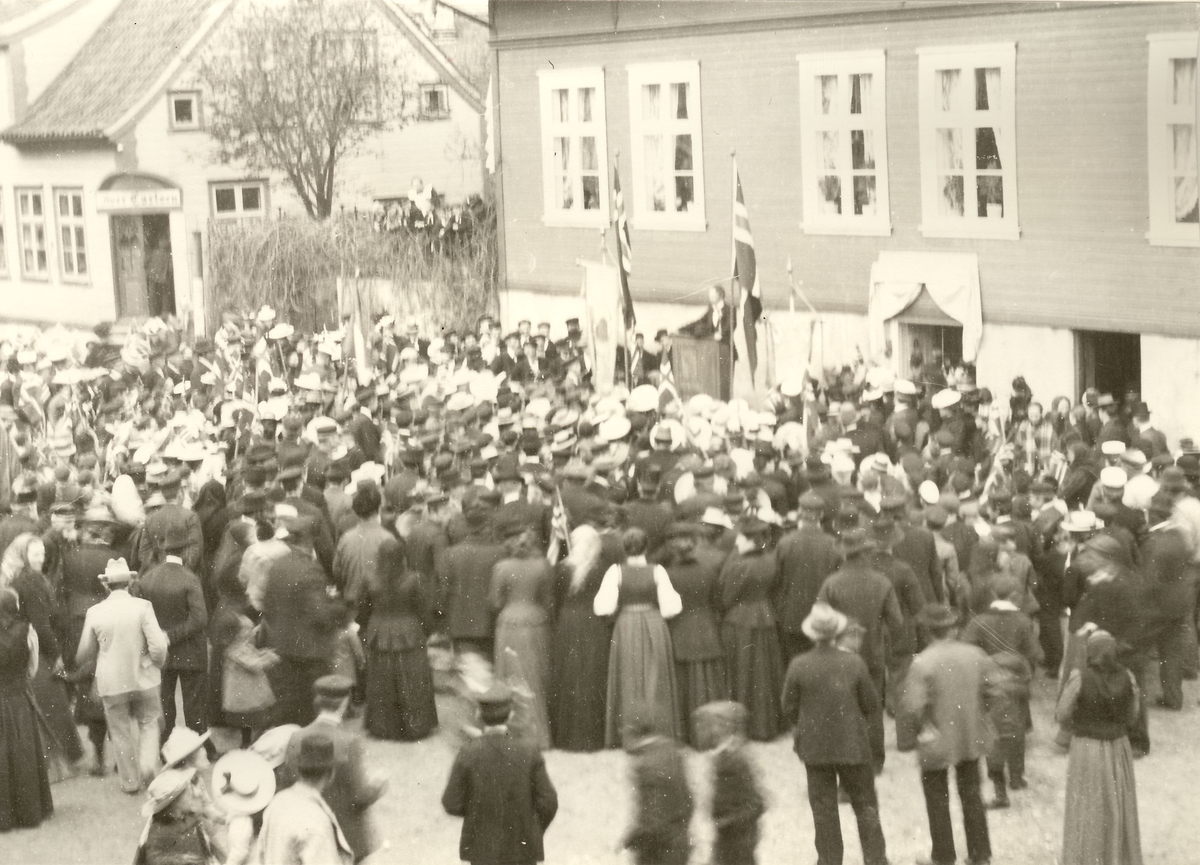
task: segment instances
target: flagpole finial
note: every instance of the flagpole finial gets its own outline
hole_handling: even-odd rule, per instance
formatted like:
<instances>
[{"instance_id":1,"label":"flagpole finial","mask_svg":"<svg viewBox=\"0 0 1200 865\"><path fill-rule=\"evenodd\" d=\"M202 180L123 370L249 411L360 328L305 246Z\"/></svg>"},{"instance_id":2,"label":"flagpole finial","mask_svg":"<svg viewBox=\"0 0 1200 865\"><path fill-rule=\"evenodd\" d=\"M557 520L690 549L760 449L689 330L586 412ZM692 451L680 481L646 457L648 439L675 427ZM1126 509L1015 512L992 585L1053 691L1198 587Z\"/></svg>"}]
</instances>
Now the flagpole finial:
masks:
<instances>
[{"instance_id":1,"label":"flagpole finial","mask_svg":"<svg viewBox=\"0 0 1200 865\"><path fill-rule=\"evenodd\" d=\"M731 153L731 158L736 158L736 150L732 148Z\"/></svg>"},{"instance_id":2,"label":"flagpole finial","mask_svg":"<svg viewBox=\"0 0 1200 865\"><path fill-rule=\"evenodd\" d=\"M792 261L789 254L787 258L786 269L789 274L791 274L793 270Z\"/></svg>"}]
</instances>

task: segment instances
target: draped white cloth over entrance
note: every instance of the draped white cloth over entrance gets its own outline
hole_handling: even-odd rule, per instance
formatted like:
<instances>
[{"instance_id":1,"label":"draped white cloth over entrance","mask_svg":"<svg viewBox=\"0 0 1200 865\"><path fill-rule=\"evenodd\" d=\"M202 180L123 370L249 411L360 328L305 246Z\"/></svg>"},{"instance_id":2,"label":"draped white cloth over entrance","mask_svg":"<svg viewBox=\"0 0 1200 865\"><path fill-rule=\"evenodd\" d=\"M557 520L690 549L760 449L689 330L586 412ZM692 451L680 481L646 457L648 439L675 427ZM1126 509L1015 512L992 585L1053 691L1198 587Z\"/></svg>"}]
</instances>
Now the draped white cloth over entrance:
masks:
<instances>
[{"instance_id":1,"label":"draped white cloth over entrance","mask_svg":"<svg viewBox=\"0 0 1200 865\"><path fill-rule=\"evenodd\" d=\"M872 356L877 355L885 345L885 323L912 304L924 288L941 310L963 326L963 361L975 362L982 337L982 310L977 255L972 253L911 252L884 251L871 268L868 308L868 322Z\"/></svg>"}]
</instances>

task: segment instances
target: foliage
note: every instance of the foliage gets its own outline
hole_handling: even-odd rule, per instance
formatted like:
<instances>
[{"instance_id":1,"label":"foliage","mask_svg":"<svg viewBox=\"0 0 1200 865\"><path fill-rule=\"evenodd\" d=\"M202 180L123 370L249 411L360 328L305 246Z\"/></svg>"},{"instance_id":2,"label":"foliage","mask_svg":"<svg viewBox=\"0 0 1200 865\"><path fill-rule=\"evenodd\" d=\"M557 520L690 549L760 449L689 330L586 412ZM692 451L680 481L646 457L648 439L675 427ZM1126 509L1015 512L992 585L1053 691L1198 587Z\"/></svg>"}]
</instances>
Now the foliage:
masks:
<instances>
[{"instance_id":1,"label":"foliage","mask_svg":"<svg viewBox=\"0 0 1200 865\"><path fill-rule=\"evenodd\" d=\"M412 98L412 88L402 60L379 41L370 0L282 0L241 4L228 39L214 45L202 60L199 76L206 89L205 123L222 163L242 163L254 171L283 173L312 217L324 219L332 213L338 162L385 126L402 126L412 115L404 109Z\"/></svg>"},{"instance_id":2,"label":"foliage","mask_svg":"<svg viewBox=\"0 0 1200 865\"><path fill-rule=\"evenodd\" d=\"M478 315L498 313L496 212L492 206L476 196L466 208L438 208L422 221L382 210L372 215L347 214L322 222L287 215L275 220L213 221L209 228L209 268L205 278L210 332L219 324L222 310L248 313L268 304L297 329L315 331L338 326L336 281L339 276L373 281L375 310L400 315L415 315L424 320L428 334L439 329L473 329Z\"/></svg>"}]
</instances>

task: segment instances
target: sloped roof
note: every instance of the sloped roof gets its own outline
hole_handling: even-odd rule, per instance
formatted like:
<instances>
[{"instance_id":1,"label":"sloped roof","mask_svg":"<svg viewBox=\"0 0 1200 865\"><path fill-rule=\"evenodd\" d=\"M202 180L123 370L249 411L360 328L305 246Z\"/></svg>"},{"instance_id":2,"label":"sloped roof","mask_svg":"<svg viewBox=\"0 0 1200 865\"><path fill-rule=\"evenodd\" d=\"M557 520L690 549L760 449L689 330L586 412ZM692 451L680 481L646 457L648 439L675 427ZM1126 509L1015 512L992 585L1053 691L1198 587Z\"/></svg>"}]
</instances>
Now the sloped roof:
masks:
<instances>
[{"instance_id":1,"label":"sloped roof","mask_svg":"<svg viewBox=\"0 0 1200 865\"><path fill-rule=\"evenodd\" d=\"M388 11L402 33L406 35L413 46L441 71L443 80L458 92L476 112L482 113L484 109L483 97L480 92L436 44L415 20L394 0L380 0L382 7Z\"/></svg>"},{"instance_id":2,"label":"sloped roof","mask_svg":"<svg viewBox=\"0 0 1200 865\"><path fill-rule=\"evenodd\" d=\"M108 140L111 128L142 100L200 30L218 0L124 0L30 108L23 119L0 134L0 138L15 143L43 140Z\"/></svg>"},{"instance_id":3,"label":"sloped roof","mask_svg":"<svg viewBox=\"0 0 1200 865\"><path fill-rule=\"evenodd\" d=\"M52 0L0 0L0 25L8 23L52 2Z\"/></svg>"}]
</instances>

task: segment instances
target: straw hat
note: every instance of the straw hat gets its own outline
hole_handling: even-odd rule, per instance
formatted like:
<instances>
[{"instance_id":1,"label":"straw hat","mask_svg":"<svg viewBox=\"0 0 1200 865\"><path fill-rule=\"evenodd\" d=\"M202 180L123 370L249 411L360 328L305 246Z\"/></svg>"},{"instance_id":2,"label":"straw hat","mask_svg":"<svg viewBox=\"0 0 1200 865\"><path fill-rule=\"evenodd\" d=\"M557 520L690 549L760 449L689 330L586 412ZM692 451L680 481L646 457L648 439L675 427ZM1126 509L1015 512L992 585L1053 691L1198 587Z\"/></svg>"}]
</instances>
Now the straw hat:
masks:
<instances>
[{"instance_id":1,"label":"straw hat","mask_svg":"<svg viewBox=\"0 0 1200 865\"><path fill-rule=\"evenodd\" d=\"M148 798L141 811L143 816L149 818L170 806L190 785L196 773L194 769L181 770L168 768L161 772L149 785L147 791Z\"/></svg>"},{"instance_id":2,"label":"straw hat","mask_svg":"<svg viewBox=\"0 0 1200 865\"><path fill-rule=\"evenodd\" d=\"M110 559L107 564L104 572L99 575L100 580L106 584L121 584L128 583L138 572L130 570L124 557L115 559Z\"/></svg>"},{"instance_id":3,"label":"straw hat","mask_svg":"<svg viewBox=\"0 0 1200 865\"><path fill-rule=\"evenodd\" d=\"M210 733L199 734L189 728L176 726L172 731L161 751L165 766L170 768L181 762L202 747L209 739Z\"/></svg>"},{"instance_id":4,"label":"straw hat","mask_svg":"<svg viewBox=\"0 0 1200 865\"><path fill-rule=\"evenodd\" d=\"M302 728L297 724L286 724L271 728L263 732L251 746L250 751L263 758L270 767L275 768L283 765L286 755L287 747L293 735Z\"/></svg>"},{"instance_id":5,"label":"straw hat","mask_svg":"<svg viewBox=\"0 0 1200 865\"><path fill-rule=\"evenodd\" d=\"M273 768L263 756L250 750L233 750L223 755L213 767L212 778L213 803L231 815L248 815L258 813L271 801L276 789L276 781Z\"/></svg>"}]
</instances>

